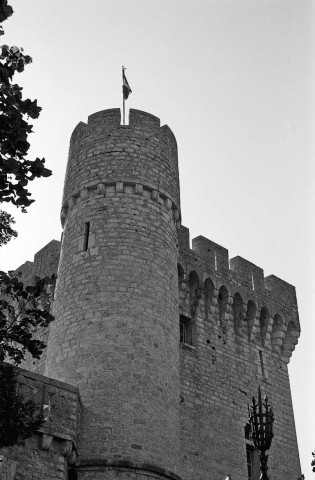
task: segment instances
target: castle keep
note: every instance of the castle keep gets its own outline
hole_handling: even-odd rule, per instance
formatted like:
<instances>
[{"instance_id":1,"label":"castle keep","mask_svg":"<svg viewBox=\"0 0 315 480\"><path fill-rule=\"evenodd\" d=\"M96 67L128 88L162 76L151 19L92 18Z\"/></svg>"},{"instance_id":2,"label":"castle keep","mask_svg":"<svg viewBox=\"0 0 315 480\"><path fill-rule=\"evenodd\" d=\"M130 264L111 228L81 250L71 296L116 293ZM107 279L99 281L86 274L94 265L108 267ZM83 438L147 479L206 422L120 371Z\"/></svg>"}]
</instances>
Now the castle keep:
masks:
<instances>
[{"instance_id":1,"label":"castle keep","mask_svg":"<svg viewBox=\"0 0 315 480\"><path fill-rule=\"evenodd\" d=\"M265 277L262 269L241 257L229 258L227 249L201 236L194 239L190 248L189 230L181 225L180 197L176 139L168 126L161 126L158 118L145 112L130 110L129 125L121 125L119 108L91 114L87 124L79 122L71 137L61 215L63 230L62 242L52 241L16 272L27 283L33 276L58 275L53 304L55 320L47 331L39 333L47 340L47 348L40 361L26 360L19 381L23 390L41 401L47 412L46 421L39 433L21 445L4 450L3 474L15 470L17 479L140 480L219 480L229 472L234 480L259 479L259 468L247 426L248 414L247 406L260 385L263 393L267 394L275 412L275 435L270 452L269 467L270 479L296 479L301 475L287 365L298 340L300 328L294 287L273 275Z\"/></svg>"}]
</instances>

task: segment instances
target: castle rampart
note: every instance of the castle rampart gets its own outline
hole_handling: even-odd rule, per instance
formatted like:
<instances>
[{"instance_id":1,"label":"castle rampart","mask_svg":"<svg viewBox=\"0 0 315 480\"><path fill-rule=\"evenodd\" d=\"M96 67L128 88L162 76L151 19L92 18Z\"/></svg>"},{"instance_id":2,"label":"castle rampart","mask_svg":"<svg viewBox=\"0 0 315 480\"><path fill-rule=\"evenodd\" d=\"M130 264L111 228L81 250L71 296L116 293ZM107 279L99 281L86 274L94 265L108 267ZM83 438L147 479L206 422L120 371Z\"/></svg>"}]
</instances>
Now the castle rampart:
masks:
<instances>
[{"instance_id":1,"label":"castle rampart","mask_svg":"<svg viewBox=\"0 0 315 480\"><path fill-rule=\"evenodd\" d=\"M260 385L264 394L267 393L276 412L275 435L269 463L274 478L298 478L300 470L287 366L300 334L300 328L294 287L273 276L265 278L262 269L241 257L235 257L229 261L227 249L203 237L192 239L192 250L189 245L189 230L182 226L179 234L180 252L178 261L181 335L180 352L180 385L181 433L182 477L188 480L207 478L209 461L214 466L212 478L224 477L228 469L234 479L247 477L246 464L239 461L245 455L245 451L253 452L249 437L245 438L245 433L248 413L247 406Z\"/></svg>"},{"instance_id":2,"label":"castle rampart","mask_svg":"<svg viewBox=\"0 0 315 480\"><path fill-rule=\"evenodd\" d=\"M87 125L78 124L71 141L64 193L62 215L64 230L54 306L55 321L51 325L46 368L47 374L78 386L85 406L85 412L81 445L81 459L87 466L82 471L82 479L93 466L122 460L155 466L176 474L179 454L178 373L178 343L177 232L180 216L179 188L176 140L168 127L160 127L159 119L143 112L131 110L129 126L120 126L120 110L114 109L90 115Z\"/></svg>"},{"instance_id":3,"label":"castle rampart","mask_svg":"<svg viewBox=\"0 0 315 480\"><path fill-rule=\"evenodd\" d=\"M232 478L259 478L257 457L247 428L248 414L247 407L259 386L268 396L276 413L275 434L269 459L270 477L297 479L301 475L287 366L300 334L295 288L273 275L264 278L263 269L239 256L229 259L229 250L202 236L194 238L190 249L189 231L181 222L176 139L168 126L161 126L158 118L145 112L130 110L129 125L121 125L120 109L110 109L90 115L87 123L79 122L71 137L61 215L63 234L53 312L56 318L49 331L48 348L39 363L27 367L51 376L69 385L60 385L56 380L46 379L49 386L57 387L55 428L49 422L44 425L42 445L53 454L63 449L61 430L71 444L78 480L100 479L218 480L230 472ZM28 262L16 270L23 282L35 275L46 276L56 272L59 242L53 241L35 255L34 263ZM58 424L69 412L74 423L67 434ZM82 437L77 438L80 408L76 388L80 391L83 409L81 424ZM65 459L55 478L66 480ZM66 410L57 414L59 406ZM54 456L51 465L56 470Z\"/></svg>"},{"instance_id":4,"label":"castle rampart","mask_svg":"<svg viewBox=\"0 0 315 480\"><path fill-rule=\"evenodd\" d=\"M300 328L295 290L293 286L273 275L265 277L262 269L245 259L239 256L232 258L229 262L228 250L204 237L198 236L192 240L192 250L189 245L189 230L185 227L181 227L179 234L180 254L180 261L186 262L186 257L194 257L192 270L197 272L200 285L209 277L214 284L214 289L218 291L223 284L227 289L233 306L233 296L237 293L241 296L244 306L243 311L244 322L248 322L246 326L247 336L252 340L258 337L265 347L282 354L283 359L287 364L300 334ZM249 301L254 303L256 310L254 321L250 321L246 307ZM262 308L268 313L268 317L264 319L264 327L260 315ZM188 282L189 271L186 276ZM202 286L198 286L201 291Z\"/></svg>"},{"instance_id":5,"label":"castle rampart","mask_svg":"<svg viewBox=\"0 0 315 480\"><path fill-rule=\"evenodd\" d=\"M1 449L2 462L0 468L0 479L11 480L12 478L21 479L47 480L53 478L60 480L68 480L68 470L74 465L77 456L79 433L79 428L81 421L81 414L82 408L78 389L57 380L52 379L18 368L18 391L25 400L31 398L43 411L45 422L36 435L17 446Z\"/></svg>"},{"instance_id":6,"label":"castle rampart","mask_svg":"<svg viewBox=\"0 0 315 480\"><path fill-rule=\"evenodd\" d=\"M51 277L52 275L56 276L57 274L59 260L60 254L60 247L61 243L56 240L52 240L34 255L34 262L28 261L26 262L15 270L10 272L12 276L17 276L21 282L27 285L33 284L35 277L43 278L47 276Z\"/></svg>"},{"instance_id":7,"label":"castle rampart","mask_svg":"<svg viewBox=\"0 0 315 480\"><path fill-rule=\"evenodd\" d=\"M54 295L54 291L58 268L60 253L60 248L61 242L52 239L50 242L37 252L34 256L34 262L28 261L13 271L9 272L11 276L15 276L26 286L34 284L36 278L42 279L46 277L51 277L51 284L47 287L48 289L47 293L50 295L50 299L52 302ZM43 374L45 369L47 349L44 349L40 359L36 360L27 352L21 366L26 369L39 374ZM36 337L47 345L50 331L50 326L43 328L39 328L36 333Z\"/></svg>"},{"instance_id":8,"label":"castle rampart","mask_svg":"<svg viewBox=\"0 0 315 480\"><path fill-rule=\"evenodd\" d=\"M153 190L166 192L178 210L180 206L177 155L177 144L174 136L168 126L160 127L160 120L152 115L136 110L131 109L129 115L130 125L120 125L120 109L112 109L95 113L88 118L88 125L80 122L74 131L71 138L63 201L63 206L67 208L69 199L72 195L76 196L85 188L92 188L99 183L111 184L115 185L116 181L146 185ZM130 159L134 160L130 164Z\"/></svg>"}]
</instances>

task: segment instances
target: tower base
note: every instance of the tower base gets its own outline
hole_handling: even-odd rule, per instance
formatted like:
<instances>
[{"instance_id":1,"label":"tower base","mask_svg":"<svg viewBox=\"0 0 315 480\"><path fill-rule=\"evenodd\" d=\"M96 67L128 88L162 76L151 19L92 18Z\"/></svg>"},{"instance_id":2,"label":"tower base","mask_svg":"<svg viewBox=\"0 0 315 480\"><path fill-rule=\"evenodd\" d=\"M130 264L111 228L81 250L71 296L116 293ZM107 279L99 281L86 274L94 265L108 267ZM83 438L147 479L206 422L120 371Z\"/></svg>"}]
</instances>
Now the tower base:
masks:
<instances>
[{"instance_id":1,"label":"tower base","mask_svg":"<svg viewBox=\"0 0 315 480\"><path fill-rule=\"evenodd\" d=\"M77 480L89 480L93 477L93 480L152 480L156 479L161 480L182 480L178 475L163 468L140 462L124 461L108 462L102 459L92 459L86 460L82 459L76 464Z\"/></svg>"}]
</instances>

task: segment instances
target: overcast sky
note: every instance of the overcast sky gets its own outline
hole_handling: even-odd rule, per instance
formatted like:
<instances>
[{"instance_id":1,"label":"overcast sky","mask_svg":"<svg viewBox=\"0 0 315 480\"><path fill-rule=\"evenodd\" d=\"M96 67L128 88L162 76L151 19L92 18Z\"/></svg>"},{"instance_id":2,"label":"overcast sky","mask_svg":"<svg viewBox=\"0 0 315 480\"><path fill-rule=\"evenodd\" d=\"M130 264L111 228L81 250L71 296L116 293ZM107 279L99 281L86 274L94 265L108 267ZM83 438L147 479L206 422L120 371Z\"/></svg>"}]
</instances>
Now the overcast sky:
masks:
<instances>
[{"instance_id":1,"label":"overcast sky","mask_svg":"<svg viewBox=\"0 0 315 480\"><path fill-rule=\"evenodd\" d=\"M44 157L54 176L34 182L32 189L36 201L25 215L10 207L17 221L18 238L0 249L0 269L16 269L53 238L60 239L61 229L59 217L68 146L71 132L79 121L86 121L89 114L106 108L121 107L121 65L127 66L126 75L133 91L126 106L147 111L157 116L173 130L178 142L183 224L190 228L191 238L203 235L227 248L231 258L239 254L264 269L266 275L273 274L296 286L302 331L302 335L290 365L291 384L303 473L311 480L311 451L315 449L314 377L315 363L313 352L315 336L313 313L315 305L314 256L311 250L315 235L314 214L314 127L315 121L314 16L314 1L214 0L89 0L11 0L15 13L4 25L6 34L1 42L24 47L25 52L33 57L33 62L17 80L31 99L37 98L43 110L39 120L34 121L34 133L30 139L32 145L30 157Z\"/></svg>"}]
</instances>

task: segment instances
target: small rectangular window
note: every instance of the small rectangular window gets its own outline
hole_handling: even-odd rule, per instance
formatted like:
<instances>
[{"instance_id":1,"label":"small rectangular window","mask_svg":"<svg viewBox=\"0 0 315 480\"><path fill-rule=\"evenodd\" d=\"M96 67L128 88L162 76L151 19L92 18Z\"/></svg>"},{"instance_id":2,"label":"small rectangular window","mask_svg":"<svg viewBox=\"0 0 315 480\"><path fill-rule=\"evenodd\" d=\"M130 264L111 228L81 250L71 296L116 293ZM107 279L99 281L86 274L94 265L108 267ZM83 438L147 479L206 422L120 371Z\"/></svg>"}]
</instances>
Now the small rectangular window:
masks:
<instances>
[{"instance_id":1,"label":"small rectangular window","mask_svg":"<svg viewBox=\"0 0 315 480\"><path fill-rule=\"evenodd\" d=\"M180 343L186 343L186 331L185 324L184 322L180 321Z\"/></svg>"},{"instance_id":2,"label":"small rectangular window","mask_svg":"<svg viewBox=\"0 0 315 480\"><path fill-rule=\"evenodd\" d=\"M180 343L182 343L188 345L192 345L192 323L191 319L182 315L180 315Z\"/></svg>"},{"instance_id":3,"label":"small rectangular window","mask_svg":"<svg viewBox=\"0 0 315 480\"><path fill-rule=\"evenodd\" d=\"M250 445L246 445L246 454L247 466L248 480L259 480L260 476L260 465L259 456L258 452L254 449L254 447Z\"/></svg>"},{"instance_id":4,"label":"small rectangular window","mask_svg":"<svg viewBox=\"0 0 315 480\"><path fill-rule=\"evenodd\" d=\"M89 239L90 226L90 222L86 222L85 224L84 239L83 247L83 251L87 251L88 247Z\"/></svg>"},{"instance_id":5,"label":"small rectangular window","mask_svg":"<svg viewBox=\"0 0 315 480\"><path fill-rule=\"evenodd\" d=\"M251 436L250 425L251 424L247 423L244 428L244 433L246 441L247 440L251 440Z\"/></svg>"},{"instance_id":6,"label":"small rectangular window","mask_svg":"<svg viewBox=\"0 0 315 480\"><path fill-rule=\"evenodd\" d=\"M253 451L251 447L247 446L246 447L247 466L248 478L248 480L253 480Z\"/></svg>"}]
</instances>

